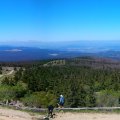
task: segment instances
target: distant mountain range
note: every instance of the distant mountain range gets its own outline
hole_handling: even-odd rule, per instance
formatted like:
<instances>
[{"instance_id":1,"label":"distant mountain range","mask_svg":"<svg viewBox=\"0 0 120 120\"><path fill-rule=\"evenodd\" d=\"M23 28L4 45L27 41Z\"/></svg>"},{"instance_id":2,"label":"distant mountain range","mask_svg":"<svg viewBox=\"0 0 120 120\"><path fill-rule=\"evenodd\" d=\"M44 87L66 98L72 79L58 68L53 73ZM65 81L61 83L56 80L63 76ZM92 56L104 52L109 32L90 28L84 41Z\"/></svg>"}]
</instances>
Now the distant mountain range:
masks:
<instances>
[{"instance_id":1,"label":"distant mountain range","mask_svg":"<svg viewBox=\"0 0 120 120\"><path fill-rule=\"evenodd\" d=\"M73 48L75 47L67 48L67 47L63 49L64 48L59 49L61 48L56 49L52 48L47 49L43 49L34 47L20 47L4 46L0 46L0 61L6 61L4 62L11 61L26 61L37 60L52 59L69 58L79 57L84 56L91 56L98 57L109 58L113 59L120 60L120 51L118 50L110 50L104 49L106 48L96 50L96 51L89 48L90 49L84 48L86 47L82 48L83 47L79 48Z\"/></svg>"}]
</instances>

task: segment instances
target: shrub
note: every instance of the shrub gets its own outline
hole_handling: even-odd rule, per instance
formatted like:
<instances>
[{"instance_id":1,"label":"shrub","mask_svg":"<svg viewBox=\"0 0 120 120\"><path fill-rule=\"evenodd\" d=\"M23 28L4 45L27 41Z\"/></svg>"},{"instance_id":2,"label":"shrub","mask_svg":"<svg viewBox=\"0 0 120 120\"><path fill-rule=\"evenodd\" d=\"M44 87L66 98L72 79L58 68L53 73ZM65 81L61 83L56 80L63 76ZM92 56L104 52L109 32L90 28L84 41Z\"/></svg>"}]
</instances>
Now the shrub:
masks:
<instances>
[{"instance_id":1,"label":"shrub","mask_svg":"<svg viewBox=\"0 0 120 120\"><path fill-rule=\"evenodd\" d=\"M17 86L13 86L13 88L15 92L15 97L18 98L25 97L23 96L27 93L28 89L27 84L26 84L21 81L20 81L15 85Z\"/></svg>"},{"instance_id":2,"label":"shrub","mask_svg":"<svg viewBox=\"0 0 120 120\"><path fill-rule=\"evenodd\" d=\"M13 87L5 85L1 85L3 86L0 86L0 100L3 101L14 99L16 94L15 93L14 89L13 88Z\"/></svg>"},{"instance_id":3,"label":"shrub","mask_svg":"<svg viewBox=\"0 0 120 120\"><path fill-rule=\"evenodd\" d=\"M47 93L42 91L43 92L35 92L29 95L26 95L23 99L22 97L22 102L26 105L32 107L41 107L39 108L43 107L47 107L49 105L56 105L56 96L48 92Z\"/></svg>"},{"instance_id":4,"label":"shrub","mask_svg":"<svg viewBox=\"0 0 120 120\"><path fill-rule=\"evenodd\" d=\"M118 92L110 90L105 90L103 91L97 92L96 95L96 106L103 107L116 107L120 106L119 101L120 96L120 92L118 90Z\"/></svg>"}]
</instances>

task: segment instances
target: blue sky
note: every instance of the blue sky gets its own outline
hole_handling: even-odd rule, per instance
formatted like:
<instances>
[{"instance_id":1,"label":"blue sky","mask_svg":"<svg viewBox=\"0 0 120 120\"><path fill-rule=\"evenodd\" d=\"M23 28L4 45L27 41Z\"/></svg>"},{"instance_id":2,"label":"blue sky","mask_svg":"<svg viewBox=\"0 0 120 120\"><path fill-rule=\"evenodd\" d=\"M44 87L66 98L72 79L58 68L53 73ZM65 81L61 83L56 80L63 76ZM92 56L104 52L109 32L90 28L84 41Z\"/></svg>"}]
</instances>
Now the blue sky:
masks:
<instances>
[{"instance_id":1,"label":"blue sky","mask_svg":"<svg viewBox=\"0 0 120 120\"><path fill-rule=\"evenodd\" d=\"M33 43L48 42L55 41L53 42L64 41L69 41L92 40L120 40L120 0L0 0L0 44L12 44L23 43L27 44L27 43L31 44Z\"/></svg>"}]
</instances>

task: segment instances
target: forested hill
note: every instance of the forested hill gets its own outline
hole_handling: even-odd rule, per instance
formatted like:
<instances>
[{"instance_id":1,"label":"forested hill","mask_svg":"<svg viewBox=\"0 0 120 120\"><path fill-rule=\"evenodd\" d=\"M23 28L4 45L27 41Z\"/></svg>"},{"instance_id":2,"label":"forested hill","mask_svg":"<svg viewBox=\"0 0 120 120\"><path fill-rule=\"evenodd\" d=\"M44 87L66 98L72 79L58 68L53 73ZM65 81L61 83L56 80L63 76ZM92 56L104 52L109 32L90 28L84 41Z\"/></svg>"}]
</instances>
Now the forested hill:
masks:
<instances>
[{"instance_id":1,"label":"forested hill","mask_svg":"<svg viewBox=\"0 0 120 120\"><path fill-rule=\"evenodd\" d=\"M120 62L118 60L114 60L105 58L88 57L77 57L75 58L67 59L53 60L47 61L42 65L45 66L64 66L62 65L67 66L82 66L91 67L95 69L109 69L109 68L113 69L111 68L115 69L119 69L120 67Z\"/></svg>"},{"instance_id":2,"label":"forested hill","mask_svg":"<svg viewBox=\"0 0 120 120\"><path fill-rule=\"evenodd\" d=\"M43 61L35 63L32 63L25 67L23 65L21 69L17 70L15 76L11 79L7 78L2 81L1 84L0 90L0 94L2 97L2 99L4 99L4 95L2 96L4 88L5 87L9 89L7 93L12 92L15 94L6 94L8 95L7 99L18 99L28 106L45 107L50 104L56 105L58 101L59 95L62 94L65 96L65 107L84 107L105 106L120 106L120 62L106 59L97 58L85 57L81 57L83 58L63 59L59 60L55 60Z\"/></svg>"}]
</instances>

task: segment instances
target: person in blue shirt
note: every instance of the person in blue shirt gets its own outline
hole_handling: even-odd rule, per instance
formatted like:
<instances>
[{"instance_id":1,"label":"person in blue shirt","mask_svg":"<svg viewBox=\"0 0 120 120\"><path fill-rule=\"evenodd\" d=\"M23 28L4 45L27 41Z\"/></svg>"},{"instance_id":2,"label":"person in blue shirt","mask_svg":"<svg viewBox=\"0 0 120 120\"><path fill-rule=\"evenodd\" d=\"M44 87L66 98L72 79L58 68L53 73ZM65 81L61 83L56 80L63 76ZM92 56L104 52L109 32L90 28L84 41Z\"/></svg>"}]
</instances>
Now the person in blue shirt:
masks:
<instances>
[{"instance_id":1,"label":"person in blue shirt","mask_svg":"<svg viewBox=\"0 0 120 120\"><path fill-rule=\"evenodd\" d=\"M59 102L59 106L61 109L64 105L65 100L63 95L60 95Z\"/></svg>"}]
</instances>

